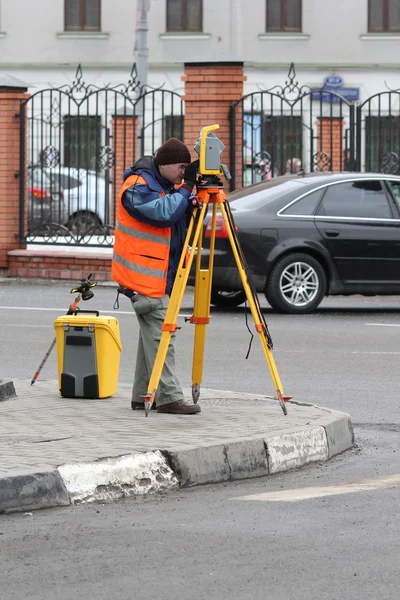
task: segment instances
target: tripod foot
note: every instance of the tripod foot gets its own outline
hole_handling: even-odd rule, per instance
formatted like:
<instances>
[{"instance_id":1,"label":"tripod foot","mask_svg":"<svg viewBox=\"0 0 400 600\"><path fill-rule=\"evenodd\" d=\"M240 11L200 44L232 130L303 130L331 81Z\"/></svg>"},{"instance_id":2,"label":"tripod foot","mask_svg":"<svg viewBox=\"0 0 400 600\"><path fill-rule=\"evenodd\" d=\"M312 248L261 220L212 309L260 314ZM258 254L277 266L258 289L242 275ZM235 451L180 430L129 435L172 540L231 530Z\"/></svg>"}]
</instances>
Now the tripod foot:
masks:
<instances>
[{"instance_id":1,"label":"tripod foot","mask_svg":"<svg viewBox=\"0 0 400 600\"><path fill-rule=\"evenodd\" d=\"M148 415L152 407L154 401L155 395L155 393L151 394L150 394L143 396L144 400L145 416L148 417Z\"/></svg>"},{"instance_id":2,"label":"tripod foot","mask_svg":"<svg viewBox=\"0 0 400 600\"><path fill-rule=\"evenodd\" d=\"M284 396L278 391L277 393L279 402L281 407L284 414L285 415L289 414L287 412L286 403L292 398L289 396Z\"/></svg>"},{"instance_id":3,"label":"tripod foot","mask_svg":"<svg viewBox=\"0 0 400 600\"><path fill-rule=\"evenodd\" d=\"M193 385L192 386L192 397L194 404L197 404L198 401L200 396L200 385L196 384L195 384Z\"/></svg>"},{"instance_id":4,"label":"tripod foot","mask_svg":"<svg viewBox=\"0 0 400 600\"><path fill-rule=\"evenodd\" d=\"M280 400L279 399L280 405L285 416L286 414L287 416L287 409L285 404L284 401Z\"/></svg>"}]
</instances>

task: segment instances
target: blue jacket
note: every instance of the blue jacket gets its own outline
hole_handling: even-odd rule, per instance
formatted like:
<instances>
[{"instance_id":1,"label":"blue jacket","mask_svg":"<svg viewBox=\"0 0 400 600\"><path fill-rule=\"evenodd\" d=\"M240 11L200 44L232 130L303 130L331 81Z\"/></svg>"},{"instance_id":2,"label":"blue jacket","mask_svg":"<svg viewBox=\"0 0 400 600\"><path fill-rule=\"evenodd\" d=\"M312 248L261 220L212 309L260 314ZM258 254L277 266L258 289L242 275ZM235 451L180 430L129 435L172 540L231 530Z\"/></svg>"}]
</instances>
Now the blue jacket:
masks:
<instances>
[{"instance_id":1,"label":"blue jacket","mask_svg":"<svg viewBox=\"0 0 400 600\"><path fill-rule=\"evenodd\" d=\"M139 221L158 227L171 227L171 238L166 290L166 294L170 295L178 268L179 260L183 250L188 220L192 213L193 208L190 201L193 196L192 192L185 188L177 190L170 182L162 177L154 163L154 159L150 156L145 156L137 161L134 166L124 171L123 180L132 175L140 175L146 180L147 185L137 184L127 189L122 198L122 204L129 214ZM161 192L165 192L165 196L160 196Z\"/></svg>"}]
</instances>

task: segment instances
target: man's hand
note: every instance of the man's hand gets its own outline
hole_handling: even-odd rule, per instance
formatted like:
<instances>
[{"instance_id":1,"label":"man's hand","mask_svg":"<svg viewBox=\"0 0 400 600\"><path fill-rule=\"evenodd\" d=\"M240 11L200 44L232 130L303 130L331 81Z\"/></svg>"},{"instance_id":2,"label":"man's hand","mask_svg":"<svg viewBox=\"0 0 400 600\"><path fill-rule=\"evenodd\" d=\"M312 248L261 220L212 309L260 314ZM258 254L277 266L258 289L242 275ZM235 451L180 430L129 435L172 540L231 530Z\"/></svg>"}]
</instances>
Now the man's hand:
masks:
<instances>
[{"instance_id":1,"label":"man's hand","mask_svg":"<svg viewBox=\"0 0 400 600\"><path fill-rule=\"evenodd\" d=\"M186 167L184 177L184 184L192 189L196 184L198 168L199 168L199 159L198 159L190 163L188 167Z\"/></svg>"}]
</instances>

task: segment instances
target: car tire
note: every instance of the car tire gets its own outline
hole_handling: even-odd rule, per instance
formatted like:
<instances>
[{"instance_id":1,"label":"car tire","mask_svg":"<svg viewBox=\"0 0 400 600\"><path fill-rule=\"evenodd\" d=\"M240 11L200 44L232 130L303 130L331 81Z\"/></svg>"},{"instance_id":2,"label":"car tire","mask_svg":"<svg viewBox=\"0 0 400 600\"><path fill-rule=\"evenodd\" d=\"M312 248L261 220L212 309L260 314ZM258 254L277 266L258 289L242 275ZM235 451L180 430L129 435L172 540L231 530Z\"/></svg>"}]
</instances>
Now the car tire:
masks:
<instances>
[{"instance_id":1,"label":"car tire","mask_svg":"<svg viewBox=\"0 0 400 600\"><path fill-rule=\"evenodd\" d=\"M310 255L303 253L292 253L278 260L272 268L268 279L265 294L267 300L272 307L280 312L295 314L304 314L313 312L320 303L326 294L327 284L325 271L319 261Z\"/></svg>"},{"instance_id":2,"label":"car tire","mask_svg":"<svg viewBox=\"0 0 400 600\"><path fill-rule=\"evenodd\" d=\"M87 233L97 233L100 226L101 226L101 222L98 216L92 212L88 211L81 211L74 214L69 220L68 224L68 228L72 233L80 235Z\"/></svg>"},{"instance_id":3,"label":"car tire","mask_svg":"<svg viewBox=\"0 0 400 600\"><path fill-rule=\"evenodd\" d=\"M213 288L211 292L211 304L219 308L232 308L236 307L245 302L246 298L246 295L244 291L237 291L231 292L218 290Z\"/></svg>"}]
</instances>

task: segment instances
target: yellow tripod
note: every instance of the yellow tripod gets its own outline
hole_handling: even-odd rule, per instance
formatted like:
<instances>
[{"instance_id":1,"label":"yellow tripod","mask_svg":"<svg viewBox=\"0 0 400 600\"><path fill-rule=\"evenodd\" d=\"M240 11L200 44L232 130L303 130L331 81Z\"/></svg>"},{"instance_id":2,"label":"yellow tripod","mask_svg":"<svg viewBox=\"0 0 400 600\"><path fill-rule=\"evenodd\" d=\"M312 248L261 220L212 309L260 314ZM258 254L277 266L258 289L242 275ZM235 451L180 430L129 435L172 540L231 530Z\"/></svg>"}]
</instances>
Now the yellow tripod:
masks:
<instances>
[{"instance_id":1,"label":"yellow tripod","mask_svg":"<svg viewBox=\"0 0 400 600\"><path fill-rule=\"evenodd\" d=\"M145 413L147 417L152 406L159 383L172 333L177 330L177 320L195 253L197 254L196 263L194 306L193 314L188 320L195 325L194 350L192 368L192 395L194 403L197 403L200 393L200 385L202 380L206 325L210 319L210 302L215 242L217 207L221 211L237 266L257 332L258 332L279 402L284 414L287 414L286 403L291 397L284 396L282 386L272 352L272 341L260 307L257 295L251 285L245 264L245 260L238 241L233 220L220 179L216 176L200 177L197 183L197 196L201 208L194 208L193 217L188 228L185 243L162 329L162 333L145 400ZM210 248L208 269L201 269L201 256L203 225L208 205L212 205Z\"/></svg>"}]
</instances>

